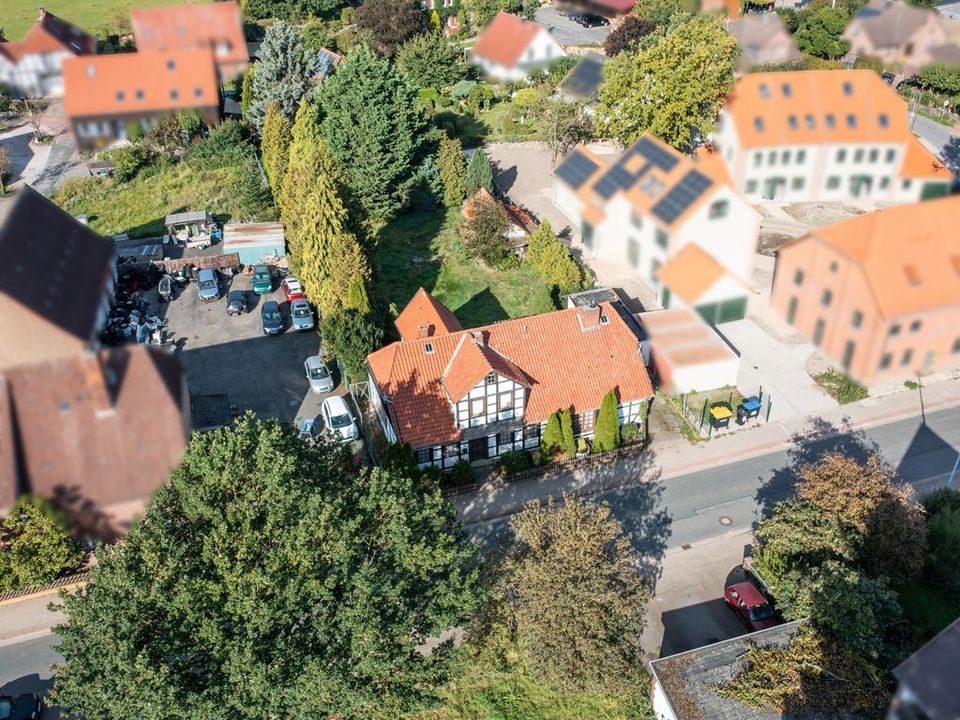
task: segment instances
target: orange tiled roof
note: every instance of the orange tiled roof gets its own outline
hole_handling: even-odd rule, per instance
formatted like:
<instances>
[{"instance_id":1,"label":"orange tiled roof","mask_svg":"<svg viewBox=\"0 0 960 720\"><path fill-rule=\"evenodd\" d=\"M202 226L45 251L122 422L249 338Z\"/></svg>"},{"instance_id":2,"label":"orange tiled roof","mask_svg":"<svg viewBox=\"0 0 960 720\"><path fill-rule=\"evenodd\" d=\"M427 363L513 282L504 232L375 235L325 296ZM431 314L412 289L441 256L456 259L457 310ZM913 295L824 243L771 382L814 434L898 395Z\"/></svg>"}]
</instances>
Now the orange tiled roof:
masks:
<instances>
[{"instance_id":1,"label":"orange tiled roof","mask_svg":"<svg viewBox=\"0 0 960 720\"><path fill-rule=\"evenodd\" d=\"M214 2L203 4L188 3L174 6L131 10L130 15L138 52L183 50L213 49L218 63L242 63L248 61L248 52L242 26L239 6L234 2Z\"/></svg>"},{"instance_id":2,"label":"orange tiled roof","mask_svg":"<svg viewBox=\"0 0 960 720\"><path fill-rule=\"evenodd\" d=\"M432 297L422 286L415 294L395 320L395 324L400 334L402 340L412 340L419 337L446 334L459 331L463 329L455 315L448 309ZM422 326L423 332L419 331Z\"/></svg>"},{"instance_id":3,"label":"orange tiled roof","mask_svg":"<svg viewBox=\"0 0 960 720\"><path fill-rule=\"evenodd\" d=\"M543 28L535 22L528 21L501 10L480 35L477 42L470 51L472 55L480 57L504 67L511 68L517 63L533 39Z\"/></svg>"},{"instance_id":4,"label":"orange tiled roof","mask_svg":"<svg viewBox=\"0 0 960 720\"><path fill-rule=\"evenodd\" d=\"M729 174L721 158L716 154L698 154L697 158L693 159L679 152L650 133L645 133L625 152L624 156L631 155L635 149L643 144L651 145L671 160L672 166L668 171L652 165L627 187L619 189L606 199L597 192L597 187L610 175L625 171L629 174L637 173L647 162L643 155L635 154L624 164L621 159L614 163L605 163L582 146L578 146L571 154L578 153L592 161L597 166L575 192L584 204L582 215L592 226L605 219L604 207L615 197L622 194L628 199L639 216L653 217L652 209L693 171L703 174L710 182L710 186L696 197L679 215L669 222L659 217L655 218L658 223L668 229L682 224L712 194L711 189L717 185L730 185Z\"/></svg>"},{"instance_id":5,"label":"orange tiled roof","mask_svg":"<svg viewBox=\"0 0 960 720\"><path fill-rule=\"evenodd\" d=\"M60 52L64 51L79 55L96 53L96 39L68 22L47 11L42 11L37 21L30 29L22 40L13 42L0 42L0 54L7 56L13 62L17 62L26 55Z\"/></svg>"},{"instance_id":6,"label":"orange tiled roof","mask_svg":"<svg viewBox=\"0 0 960 720\"><path fill-rule=\"evenodd\" d=\"M517 366L486 344L485 334L481 331L460 334L460 340L440 381L452 402L458 402L464 398L471 389L492 372L509 379L520 385L529 387L530 381Z\"/></svg>"},{"instance_id":7,"label":"orange tiled roof","mask_svg":"<svg viewBox=\"0 0 960 720\"><path fill-rule=\"evenodd\" d=\"M960 303L960 234L950 230L960 217L960 195L882 209L821 228L788 244L818 239L848 257L862 269L881 313L887 318L930 308Z\"/></svg>"},{"instance_id":8,"label":"orange tiled roof","mask_svg":"<svg viewBox=\"0 0 960 720\"><path fill-rule=\"evenodd\" d=\"M953 179L953 175L938 158L928 151L916 136L911 136L908 142L901 169L900 176L906 178L917 178L940 179L948 182Z\"/></svg>"},{"instance_id":9,"label":"orange tiled roof","mask_svg":"<svg viewBox=\"0 0 960 720\"><path fill-rule=\"evenodd\" d=\"M909 137L906 105L893 89L872 70L808 70L810 71L758 73L748 74L738 79L725 105L733 120L741 147L755 147L829 143L884 142L899 143Z\"/></svg>"},{"instance_id":10,"label":"orange tiled roof","mask_svg":"<svg viewBox=\"0 0 960 720\"><path fill-rule=\"evenodd\" d=\"M688 243L659 269L657 273L658 278L668 286L671 291L689 305L695 305L703 294L727 273L720 263L695 243Z\"/></svg>"},{"instance_id":11,"label":"orange tiled roof","mask_svg":"<svg viewBox=\"0 0 960 720\"><path fill-rule=\"evenodd\" d=\"M219 104L218 84L213 54L211 50L191 50L186 51L130 53L66 59L63 64L65 94L64 107L68 117L109 116L194 108L215 107Z\"/></svg>"},{"instance_id":12,"label":"orange tiled roof","mask_svg":"<svg viewBox=\"0 0 960 720\"><path fill-rule=\"evenodd\" d=\"M615 387L621 400L649 398L654 392L638 349L638 338L610 303L601 303L599 310L609 321L583 331L581 309L568 309L435 336L394 342L368 356L368 365L379 389L386 396L400 439L418 449L459 439L461 431L456 427L448 395L459 395L471 377L481 378L493 369L529 386L524 421L538 424L559 409L571 407L574 413L599 408L603 395ZM472 334L481 332L485 348L480 347ZM463 360L458 360L461 348L468 348Z\"/></svg>"}]
</instances>

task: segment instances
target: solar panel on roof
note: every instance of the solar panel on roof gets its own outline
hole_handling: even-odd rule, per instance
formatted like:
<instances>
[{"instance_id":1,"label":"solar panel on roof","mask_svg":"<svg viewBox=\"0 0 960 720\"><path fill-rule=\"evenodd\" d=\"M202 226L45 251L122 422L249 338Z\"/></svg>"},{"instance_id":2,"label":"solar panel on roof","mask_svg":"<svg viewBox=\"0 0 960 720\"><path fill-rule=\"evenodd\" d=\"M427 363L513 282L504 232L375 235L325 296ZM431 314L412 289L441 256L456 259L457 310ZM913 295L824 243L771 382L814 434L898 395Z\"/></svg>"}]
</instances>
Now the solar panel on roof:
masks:
<instances>
[{"instance_id":1,"label":"solar panel on roof","mask_svg":"<svg viewBox=\"0 0 960 720\"><path fill-rule=\"evenodd\" d=\"M713 183L710 179L697 170L691 170L665 196L652 207L652 213L666 224L671 224Z\"/></svg>"},{"instance_id":2,"label":"solar panel on roof","mask_svg":"<svg viewBox=\"0 0 960 720\"><path fill-rule=\"evenodd\" d=\"M568 93L583 99L591 99L595 97L602 81L603 57L591 54L583 57L570 72L562 85Z\"/></svg>"},{"instance_id":3,"label":"solar panel on roof","mask_svg":"<svg viewBox=\"0 0 960 720\"><path fill-rule=\"evenodd\" d=\"M667 172L671 171L677 163L677 158L648 138L641 138L630 150L643 156L662 171Z\"/></svg>"},{"instance_id":4,"label":"solar panel on roof","mask_svg":"<svg viewBox=\"0 0 960 720\"><path fill-rule=\"evenodd\" d=\"M621 161L610 169L600 180L594 187L595 191L603 197L608 199L619 190L628 188L634 181L634 176L624 168Z\"/></svg>"},{"instance_id":5,"label":"solar panel on roof","mask_svg":"<svg viewBox=\"0 0 960 720\"><path fill-rule=\"evenodd\" d=\"M574 151L555 171L556 175L569 185L574 189L579 189L587 179L597 169L597 164L588 157L578 151Z\"/></svg>"}]
</instances>

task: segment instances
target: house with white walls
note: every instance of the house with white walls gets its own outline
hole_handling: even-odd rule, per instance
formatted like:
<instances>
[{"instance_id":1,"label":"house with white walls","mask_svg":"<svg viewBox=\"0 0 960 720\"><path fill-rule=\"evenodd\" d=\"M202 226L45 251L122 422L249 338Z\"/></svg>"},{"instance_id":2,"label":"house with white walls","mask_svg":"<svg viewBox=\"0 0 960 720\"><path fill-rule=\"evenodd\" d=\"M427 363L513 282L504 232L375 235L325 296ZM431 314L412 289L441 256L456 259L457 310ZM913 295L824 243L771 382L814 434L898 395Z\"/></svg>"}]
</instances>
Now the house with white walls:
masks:
<instances>
[{"instance_id":1,"label":"house with white walls","mask_svg":"<svg viewBox=\"0 0 960 720\"><path fill-rule=\"evenodd\" d=\"M495 81L512 82L526 79L531 73L544 70L553 62L566 56L566 52L543 25L501 11L481 33L476 43L469 51L469 60L481 69L484 74Z\"/></svg>"},{"instance_id":2,"label":"house with white walls","mask_svg":"<svg viewBox=\"0 0 960 720\"><path fill-rule=\"evenodd\" d=\"M554 201L580 231L583 251L587 255L635 269L638 278L655 290L662 307L691 307L712 325L745 317L761 216L733 187L721 158L704 150L693 158L683 155L650 133L643 135L615 161L608 162L579 145L554 170Z\"/></svg>"},{"instance_id":3,"label":"house with white walls","mask_svg":"<svg viewBox=\"0 0 960 720\"><path fill-rule=\"evenodd\" d=\"M808 71L746 74L738 79L723 108L711 139L712 149L724 159L734 188L752 201L772 199L801 202L867 199L888 203L905 203L946 195L954 176L910 131L906 102L872 70L812 70Z\"/></svg>"}]
</instances>

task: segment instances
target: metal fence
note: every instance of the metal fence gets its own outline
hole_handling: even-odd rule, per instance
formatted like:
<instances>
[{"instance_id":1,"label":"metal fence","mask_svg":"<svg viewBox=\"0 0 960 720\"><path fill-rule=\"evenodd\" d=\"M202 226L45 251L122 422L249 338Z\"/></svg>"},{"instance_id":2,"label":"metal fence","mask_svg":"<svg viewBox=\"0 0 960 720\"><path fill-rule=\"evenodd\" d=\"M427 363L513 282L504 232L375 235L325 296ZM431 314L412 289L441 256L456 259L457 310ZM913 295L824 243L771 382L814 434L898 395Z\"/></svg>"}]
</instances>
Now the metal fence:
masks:
<instances>
[{"instance_id":1,"label":"metal fence","mask_svg":"<svg viewBox=\"0 0 960 720\"><path fill-rule=\"evenodd\" d=\"M761 406L755 416L747 419L742 426L754 425L768 422L773 405L772 396L761 387L744 391L735 387L729 386L713 390L687 393L679 397L678 402L680 412L683 418L693 430L703 437L708 438L719 432L726 432L741 426L737 421L738 408L747 398L757 398ZM725 408L730 412L725 421L716 419L711 412L716 408Z\"/></svg>"}]
</instances>

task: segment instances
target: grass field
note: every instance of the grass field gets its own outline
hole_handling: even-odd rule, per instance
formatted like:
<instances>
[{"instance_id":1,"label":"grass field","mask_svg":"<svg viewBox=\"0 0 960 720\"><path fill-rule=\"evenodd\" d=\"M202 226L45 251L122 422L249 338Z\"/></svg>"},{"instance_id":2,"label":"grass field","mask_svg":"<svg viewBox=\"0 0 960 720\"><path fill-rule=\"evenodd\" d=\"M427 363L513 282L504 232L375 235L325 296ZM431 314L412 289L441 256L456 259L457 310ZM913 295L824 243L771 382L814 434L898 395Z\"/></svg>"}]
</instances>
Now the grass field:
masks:
<instances>
[{"instance_id":1,"label":"grass field","mask_svg":"<svg viewBox=\"0 0 960 720\"><path fill-rule=\"evenodd\" d=\"M131 8L160 6L174 4L171 0L44 0L3 0L0 24L7 39L12 41L21 39L37 18L37 7L40 3L48 11L78 26L82 29L92 34L110 29L114 23L114 18L119 14L127 14ZM202 3L206 0L195 0Z\"/></svg>"},{"instance_id":2,"label":"grass field","mask_svg":"<svg viewBox=\"0 0 960 720\"><path fill-rule=\"evenodd\" d=\"M554 306L549 289L527 266L502 270L494 269L466 256L457 244L457 231L460 221L459 210L431 212L417 212L401 216L380 231L376 250L382 288L388 299L398 310L402 309L419 287L424 287L456 314L465 328L510 318L526 316L553 310Z\"/></svg>"}]
</instances>

